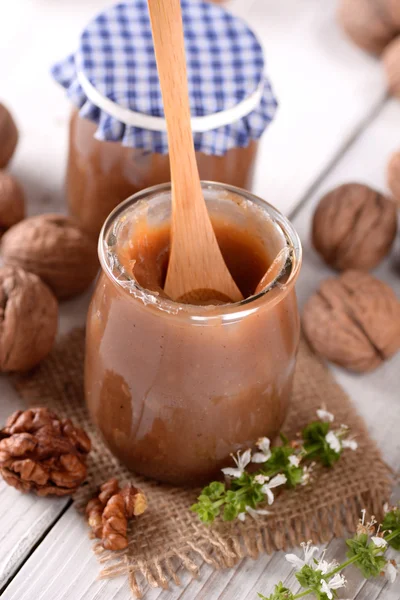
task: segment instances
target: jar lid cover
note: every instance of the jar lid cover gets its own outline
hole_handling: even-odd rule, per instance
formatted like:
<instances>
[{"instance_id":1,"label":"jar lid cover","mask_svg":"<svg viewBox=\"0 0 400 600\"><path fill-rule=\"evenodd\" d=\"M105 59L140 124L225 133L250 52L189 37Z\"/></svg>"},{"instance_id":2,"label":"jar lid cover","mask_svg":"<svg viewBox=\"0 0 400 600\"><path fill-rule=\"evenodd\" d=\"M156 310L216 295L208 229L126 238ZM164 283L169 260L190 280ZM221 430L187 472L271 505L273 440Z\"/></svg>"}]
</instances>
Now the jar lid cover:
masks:
<instances>
[{"instance_id":1,"label":"jar lid cover","mask_svg":"<svg viewBox=\"0 0 400 600\"><path fill-rule=\"evenodd\" d=\"M147 0L131 0L116 5L95 17L81 34L79 49L72 55L52 67L52 75L67 91L68 96L80 110L80 115L95 122L98 126L95 136L98 140L119 141L124 145L159 153L167 153L168 147L162 100L154 52ZM252 139L258 139L274 116L277 104L265 71L263 51L255 35L243 21L216 5L198 0L181 0L184 29L189 91L195 149L208 154L222 155L231 148L247 146Z\"/></svg>"}]
</instances>

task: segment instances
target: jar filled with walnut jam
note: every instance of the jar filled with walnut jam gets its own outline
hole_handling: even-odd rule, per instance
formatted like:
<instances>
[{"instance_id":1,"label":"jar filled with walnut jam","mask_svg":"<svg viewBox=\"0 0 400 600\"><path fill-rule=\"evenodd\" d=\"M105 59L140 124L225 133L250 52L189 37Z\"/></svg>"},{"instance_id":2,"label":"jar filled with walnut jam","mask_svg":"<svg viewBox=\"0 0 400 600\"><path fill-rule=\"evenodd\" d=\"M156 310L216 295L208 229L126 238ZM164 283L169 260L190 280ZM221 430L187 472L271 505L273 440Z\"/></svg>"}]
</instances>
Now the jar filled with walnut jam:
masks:
<instances>
[{"instance_id":1,"label":"jar filled with walnut jam","mask_svg":"<svg viewBox=\"0 0 400 600\"><path fill-rule=\"evenodd\" d=\"M116 5L94 18L82 33L78 51L53 67L54 78L64 87L73 104L69 128L69 147L66 177L66 187L69 210L84 230L97 237L104 221L112 209L129 196L150 186L170 181L170 172L166 128L147 5L143 0L135 0ZM197 0L181 0L184 28L192 126L200 177L250 189L260 137L274 117L277 104L266 74L263 51L255 36L245 23L214 4Z\"/></svg>"},{"instance_id":2,"label":"jar filled with walnut jam","mask_svg":"<svg viewBox=\"0 0 400 600\"><path fill-rule=\"evenodd\" d=\"M251 447L259 437L267 436L273 439L281 428L290 401L299 335L299 319L294 286L301 266L301 248L298 236L289 222L273 207L247 192L227 185L202 182L203 192L222 253L229 269L245 299L237 303L201 306L177 303L168 298L163 290L169 256L171 193L169 184L154 187L133 196L116 208L106 221L99 239L99 255L102 269L88 312L85 373L85 395L89 412L114 454L133 471L163 481L179 484L204 482L217 475L229 460L229 455L244 447ZM274 261L274 275L264 289L258 284Z\"/></svg>"}]
</instances>

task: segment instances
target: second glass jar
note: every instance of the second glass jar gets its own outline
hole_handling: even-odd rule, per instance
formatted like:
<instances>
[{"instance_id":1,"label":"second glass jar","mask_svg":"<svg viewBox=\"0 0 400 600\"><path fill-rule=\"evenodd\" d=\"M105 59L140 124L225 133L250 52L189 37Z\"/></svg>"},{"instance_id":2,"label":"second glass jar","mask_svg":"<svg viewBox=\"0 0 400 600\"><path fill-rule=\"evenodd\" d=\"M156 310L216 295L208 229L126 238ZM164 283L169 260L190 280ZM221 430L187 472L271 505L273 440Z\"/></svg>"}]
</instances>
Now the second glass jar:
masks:
<instances>
[{"instance_id":1,"label":"second glass jar","mask_svg":"<svg viewBox=\"0 0 400 600\"><path fill-rule=\"evenodd\" d=\"M75 108L70 119L68 164L67 169L67 197L70 213L79 223L82 228L96 238L106 218L117 205L131 195L151 186L170 181L169 158L167 154L156 154L136 148L125 147L119 142L101 141L93 137L98 125L80 116ZM254 140L245 147L239 147L229 150L222 156L208 155L200 152L196 153L200 176L203 180L215 180L246 189L251 189L258 142Z\"/></svg>"}]
</instances>

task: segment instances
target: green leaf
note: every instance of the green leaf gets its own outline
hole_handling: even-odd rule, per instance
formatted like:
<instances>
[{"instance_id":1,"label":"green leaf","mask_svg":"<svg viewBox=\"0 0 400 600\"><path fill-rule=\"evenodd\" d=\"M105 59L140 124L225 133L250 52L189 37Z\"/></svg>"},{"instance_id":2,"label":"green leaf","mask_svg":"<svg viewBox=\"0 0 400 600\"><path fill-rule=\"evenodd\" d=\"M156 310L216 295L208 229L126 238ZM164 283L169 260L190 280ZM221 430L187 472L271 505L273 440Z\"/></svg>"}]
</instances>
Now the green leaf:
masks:
<instances>
[{"instance_id":1,"label":"green leaf","mask_svg":"<svg viewBox=\"0 0 400 600\"><path fill-rule=\"evenodd\" d=\"M279 473L285 474L287 481L286 485L289 487L294 487L302 482L303 474L303 470L300 466L298 467L292 465L289 460L289 457L296 455L295 450L287 443L287 439L284 435L283 438L286 442L284 446L278 446L271 449L271 457L262 466L260 470L262 474L271 477Z\"/></svg>"},{"instance_id":2,"label":"green leaf","mask_svg":"<svg viewBox=\"0 0 400 600\"><path fill-rule=\"evenodd\" d=\"M275 587L274 592L268 597L264 596L260 593L257 594L261 600L294 600L294 595L289 589L284 586L282 582L279 582Z\"/></svg>"},{"instance_id":3,"label":"green leaf","mask_svg":"<svg viewBox=\"0 0 400 600\"><path fill-rule=\"evenodd\" d=\"M296 577L302 587L307 588L318 588L320 581L322 576L321 571L313 569L311 566L306 564L296 573Z\"/></svg>"},{"instance_id":4,"label":"green leaf","mask_svg":"<svg viewBox=\"0 0 400 600\"><path fill-rule=\"evenodd\" d=\"M319 460L324 466L331 467L340 458L341 452L339 453L335 452L329 445L326 440L326 436L330 429L330 424L324 422L316 421L305 427L302 433L304 444L304 448L307 453L307 459Z\"/></svg>"},{"instance_id":5,"label":"green leaf","mask_svg":"<svg viewBox=\"0 0 400 600\"><path fill-rule=\"evenodd\" d=\"M280 432L279 436L284 446L285 444L285 446L289 445L289 440L285 434L281 433Z\"/></svg>"},{"instance_id":6,"label":"green leaf","mask_svg":"<svg viewBox=\"0 0 400 600\"><path fill-rule=\"evenodd\" d=\"M372 541L370 541L367 534L359 534L354 536L354 538L346 540L346 543L349 549L346 556L350 559L356 558L354 563L361 571L365 578L378 577L383 570L387 562L386 558L383 555L385 551L385 548L378 549Z\"/></svg>"},{"instance_id":7,"label":"green leaf","mask_svg":"<svg viewBox=\"0 0 400 600\"><path fill-rule=\"evenodd\" d=\"M202 494L209 496L212 501L214 501L220 499L225 494L226 488L224 483L220 482L213 482L203 490Z\"/></svg>"},{"instance_id":8,"label":"green leaf","mask_svg":"<svg viewBox=\"0 0 400 600\"><path fill-rule=\"evenodd\" d=\"M311 594L312 594L319 600L330 600L325 592L321 591L321 581L324 579L328 579L326 575L323 575L321 570L314 568L309 565L304 565L301 570L296 573L296 577L301 585L304 589L309 589ZM335 590L331 590L334 598L336 598L337 594ZM318 562L314 560L314 564Z\"/></svg>"},{"instance_id":9,"label":"green leaf","mask_svg":"<svg viewBox=\"0 0 400 600\"><path fill-rule=\"evenodd\" d=\"M226 495L226 503L224 507L223 518L224 521L231 521L237 518L238 514L245 511L245 506L241 500L240 496L238 496L235 492L230 490Z\"/></svg>"},{"instance_id":10,"label":"green leaf","mask_svg":"<svg viewBox=\"0 0 400 600\"><path fill-rule=\"evenodd\" d=\"M223 520L230 521L236 518L241 513L246 511L246 507L249 506L255 508L261 503L265 502L265 496L261 489L263 484L256 483L254 475L244 472L240 478L234 479L231 483L231 489L226 493L225 500L225 504L223 516Z\"/></svg>"},{"instance_id":11,"label":"green leaf","mask_svg":"<svg viewBox=\"0 0 400 600\"><path fill-rule=\"evenodd\" d=\"M212 523L218 515L225 500L226 489L224 484L221 482L213 482L204 488L198 498L198 502L191 506L190 510L197 513L201 521L205 523Z\"/></svg>"},{"instance_id":12,"label":"green leaf","mask_svg":"<svg viewBox=\"0 0 400 600\"><path fill-rule=\"evenodd\" d=\"M392 539L388 541L388 544L396 550L400 551L400 508L396 508L386 514L382 523L381 530L385 532L393 532L393 533L397 531L397 535Z\"/></svg>"}]
</instances>

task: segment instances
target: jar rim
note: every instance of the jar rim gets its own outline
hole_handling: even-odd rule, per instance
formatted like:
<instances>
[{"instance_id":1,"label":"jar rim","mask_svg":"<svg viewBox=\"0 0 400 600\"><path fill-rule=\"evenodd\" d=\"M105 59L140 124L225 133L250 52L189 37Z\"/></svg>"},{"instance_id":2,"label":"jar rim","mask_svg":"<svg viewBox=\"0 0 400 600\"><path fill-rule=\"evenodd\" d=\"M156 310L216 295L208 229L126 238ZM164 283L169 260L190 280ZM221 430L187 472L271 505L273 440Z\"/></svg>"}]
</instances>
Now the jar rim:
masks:
<instances>
[{"instance_id":1,"label":"jar rim","mask_svg":"<svg viewBox=\"0 0 400 600\"><path fill-rule=\"evenodd\" d=\"M261 291L238 302L226 304L207 306L184 304L160 296L155 292L151 292L140 285L135 278L122 269L117 278L114 272L115 262L115 256L111 260L107 253L108 248L107 237L120 216L128 207L157 193L161 194L171 190L171 183L158 184L140 191L132 195L115 207L106 219L99 234L98 247L98 254L102 270L115 285L135 299L139 299L145 304L165 312L173 314L180 313L191 319L208 320L219 319L224 316L229 320L243 317L243 312L252 312L258 309L261 303L272 290L278 289L278 294L274 294L274 304L280 301L294 285L299 273L302 261L302 248L300 238L290 221L271 204L248 191L232 185L210 181L201 181L202 190L218 190L231 192L257 205L278 225L286 240L290 251L290 274L282 285L280 281L286 269L286 265L280 270L272 281ZM212 307L213 313L209 314ZM138 294L133 294L133 290Z\"/></svg>"}]
</instances>

